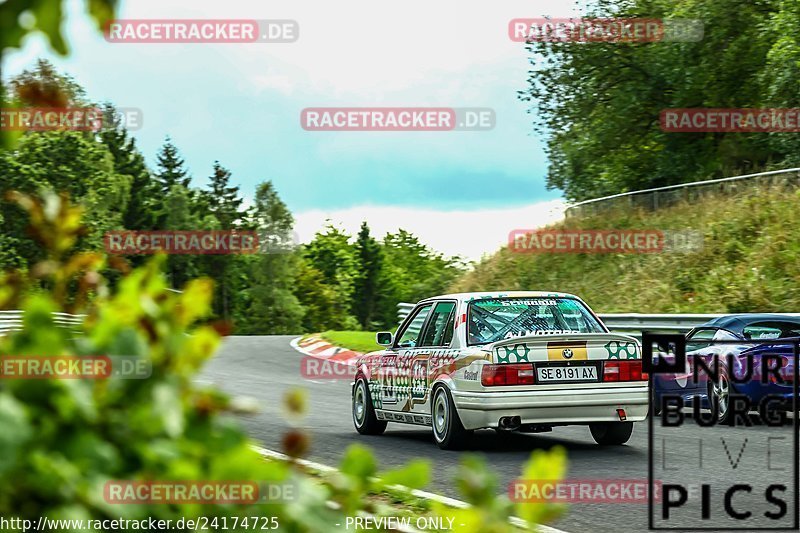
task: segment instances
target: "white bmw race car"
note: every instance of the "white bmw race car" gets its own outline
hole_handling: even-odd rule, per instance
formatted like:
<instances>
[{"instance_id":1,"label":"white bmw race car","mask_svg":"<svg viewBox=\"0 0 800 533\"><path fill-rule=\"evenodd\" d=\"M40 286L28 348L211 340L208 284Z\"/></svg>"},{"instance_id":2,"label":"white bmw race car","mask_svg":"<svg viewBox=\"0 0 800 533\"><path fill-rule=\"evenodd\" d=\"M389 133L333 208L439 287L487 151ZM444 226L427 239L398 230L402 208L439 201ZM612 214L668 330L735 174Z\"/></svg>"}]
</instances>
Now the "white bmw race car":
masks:
<instances>
[{"instance_id":1,"label":"white bmw race car","mask_svg":"<svg viewBox=\"0 0 800 533\"><path fill-rule=\"evenodd\" d=\"M381 434L389 421L432 426L435 440L442 449L458 448L474 429L491 428L502 431L541 432L563 425L589 425L594 441L602 445L623 444L629 440L635 421L645 420L648 410L648 376L643 373L640 346L634 337L610 333L599 318L576 296L560 293L520 291L503 293L468 293L439 296L420 301L396 331L377 333L377 342L387 348L358 358L352 392L352 414L356 430L362 434Z\"/></svg>"}]
</instances>

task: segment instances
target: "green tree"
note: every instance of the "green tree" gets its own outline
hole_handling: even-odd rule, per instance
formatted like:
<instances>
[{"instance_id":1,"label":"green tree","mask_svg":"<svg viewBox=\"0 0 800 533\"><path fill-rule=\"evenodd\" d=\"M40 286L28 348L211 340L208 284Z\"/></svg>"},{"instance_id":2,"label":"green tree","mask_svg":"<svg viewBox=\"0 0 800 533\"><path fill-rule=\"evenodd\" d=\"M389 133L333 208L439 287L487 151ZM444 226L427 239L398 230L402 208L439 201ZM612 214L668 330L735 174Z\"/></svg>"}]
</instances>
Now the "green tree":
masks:
<instances>
[{"instance_id":1,"label":"green tree","mask_svg":"<svg viewBox=\"0 0 800 533\"><path fill-rule=\"evenodd\" d=\"M781 0L742 2L738 0L601 0L594 2L587 16L632 18L697 19L704 25L704 36L695 42L618 43L531 43L531 66L528 87L519 96L530 104L536 130L548 137L547 150L550 161L547 179L548 187L562 189L571 201L626 191L722 176L784 165L797 150L796 134L742 133L679 133L662 131L659 112L667 108L737 108L795 106L798 94L797 75L799 71L798 32L791 30L799 22L797 2Z\"/></svg>"},{"instance_id":2,"label":"green tree","mask_svg":"<svg viewBox=\"0 0 800 533\"><path fill-rule=\"evenodd\" d=\"M358 275L354 248L349 242L350 236L338 228L329 223L324 229L316 234L313 240L305 246L303 254L311 266L321 274L323 283L332 290L335 295L335 299L329 309L331 317L331 327L338 329L356 329L358 323L351 313L354 283Z\"/></svg>"},{"instance_id":3,"label":"green tree","mask_svg":"<svg viewBox=\"0 0 800 533\"><path fill-rule=\"evenodd\" d=\"M304 332L318 332L330 329L347 329L351 321L340 313L332 313L333 309L340 310L339 298L334 288L325 283L324 275L310 264L308 260L299 255L295 266L294 285L294 293L305 311L300 324Z\"/></svg>"},{"instance_id":4,"label":"green tree","mask_svg":"<svg viewBox=\"0 0 800 533\"><path fill-rule=\"evenodd\" d=\"M195 197L207 210L209 217L215 221L214 228L225 230L235 229L241 221L242 215L239 210L243 200L238 196L239 187L230 185L231 173L215 161L212 174L209 179L209 188ZM206 273L218 282L215 287L216 293L214 304L215 313L226 320L230 320L236 306L236 296L239 292L238 284L234 282L237 278L234 274L234 270L237 265L238 258L228 255L211 255L206 258Z\"/></svg>"},{"instance_id":5,"label":"green tree","mask_svg":"<svg viewBox=\"0 0 800 533\"><path fill-rule=\"evenodd\" d=\"M175 184L163 201L163 206L166 214L162 230L184 230L200 228L201 223L192 211L191 195L188 189L179 184ZM171 254L167 259L166 274L172 288L179 288L192 279L199 277L202 272L202 258L195 255L181 254Z\"/></svg>"},{"instance_id":6,"label":"green tree","mask_svg":"<svg viewBox=\"0 0 800 533\"><path fill-rule=\"evenodd\" d=\"M61 30L63 19L62 0L39 0L35 2L11 1L0 2L0 73L2 69L5 54L9 49L20 48L25 37L33 33L42 32L47 39L51 49L62 56L68 54L68 47ZM87 0L87 6L89 13L99 30L106 26L114 16L118 0ZM0 150L10 148L19 136L19 132L0 129ZM12 102L7 102L7 93L0 75L0 109L16 105ZM25 11L32 15L32 24L23 26L20 22Z\"/></svg>"},{"instance_id":7,"label":"green tree","mask_svg":"<svg viewBox=\"0 0 800 533\"><path fill-rule=\"evenodd\" d=\"M418 238L406 230L401 229L394 233L389 233L384 237L382 250L384 258L380 279L380 320L386 328L397 324L397 302L416 302L424 298L445 293L450 285L463 271L463 266L458 258L448 258L420 242Z\"/></svg>"},{"instance_id":8,"label":"green tree","mask_svg":"<svg viewBox=\"0 0 800 533\"><path fill-rule=\"evenodd\" d=\"M41 58L37 60L34 68L25 70L11 80L10 85L13 104L20 106L66 108L89 105L85 90L71 76L58 72L54 65L47 60Z\"/></svg>"},{"instance_id":9,"label":"green tree","mask_svg":"<svg viewBox=\"0 0 800 533\"><path fill-rule=\"evenodd\" d=\"M103 106L104 113L103 128L99 133L100 141L107 147L113 158L115 171L119 174L130 177L131 189L125 210L122 217L123 224L126 229L137 230L147 230L154 229L158 215L154 203L154 198L162 196L157 195L154 181L147 167L143 156L136 146L136 142L118 118L116 109L112 104L108 103Z\"/></svg>"},{"instance_id":10,"label":"green tree","mask_svg":"<svg viewBox=\"0 0 800 533\"><path fill-rule=\"evenodd\" d=\"M259 234L261 253L249 262L252 274L249 278L247 293L249 304L246 314L246 321L236 330L243 333L274 334L285 334L302 332L301 326L304 310L294 293L294 270L297 258L288 247L276 247L275 244L290 242L293 223L292 215L277 193L272 183L268 181L262 183L257 187L254 206L251 211L252 224Z\"/></svg>"},{"instance_id":11,"label":"green tree","mask_svg":"<svg viewBox=\"0 0 800 533\"><path fill-rule=\"evenodd\" d=\"M378 303L380 278L382 263L382 251L378 242L370 235L370 231L366 221L363 221L355 243L355 253L357 261L358 273L354 282L353 309L356 317L363 328L368 329L372 328Z\"/></svg>"},{"instance_id":12,"label":"green tree","mask_svg":"<svg viewBox=\"0 0 800 533\"><path fill-rule=\"evenodd\" d=\"M213 173L209 178L209 187L205 194L208 207L210 213L214 215L219 222L221 229L233 229L241 219L242 215L240 208L243 202L239 195L239 186L230 186L231 172L227 169L222 167L219 161L215 161L213 167Z\"/></svg>"},{"instance_id":13,"label":"green tree","mask_svg":"<svg viewBox=\"0 0 800 533\"><path fill-rule=\"evenodd\" d=\"M2 192L13 190L37 194L40 190L54 190L68 194L85 209L87 224L86 236L79 243L80 249L99 249L103 247L103 237L107 231L122 228L122 217L130 191L130 177L116 173L112 156L104 145L82 132L70 131L51 131L25 135L20 141L15 151L0 153L0 171L3 175ZM18 206L6 201L0 201L0 213L3 219L1 232L15 238L17 254L29 264L43 256L42 248L26 235L24 217Z\"/></svg>"},{"instance_id":14,"label":"green tree","mask_svg":"<svg viewBox=\"0 0 800 533\"><path fill-rule=\"evenodd\" d=\"M168 136L157 155L157 171L155 175L155 180L158 185L160 194L167 194L172 190L173 186L178 185L188 189L191 179L185 167L185 161L181 158L178 150Z\"/></svg>"}]
</instances>

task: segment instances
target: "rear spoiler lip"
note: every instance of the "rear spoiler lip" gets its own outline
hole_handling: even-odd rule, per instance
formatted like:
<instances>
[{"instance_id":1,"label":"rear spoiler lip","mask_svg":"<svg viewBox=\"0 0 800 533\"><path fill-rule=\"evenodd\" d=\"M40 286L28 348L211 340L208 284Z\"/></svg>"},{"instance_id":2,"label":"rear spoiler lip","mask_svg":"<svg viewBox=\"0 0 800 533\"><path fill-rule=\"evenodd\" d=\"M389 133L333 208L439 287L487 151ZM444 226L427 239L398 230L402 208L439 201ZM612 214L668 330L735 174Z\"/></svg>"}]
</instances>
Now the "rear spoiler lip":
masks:
<instances>
[{"instance_id":1,"label":"rear spoiler lip","mask_svg":"<svg viewBox=\"0 0 800 533\"><path fill-rule=\"evenodd\" d=\"M623 341L635 343L637 347L641 348L639 341L635 338L628 335L613 333L569 333L565 334L537 335L531 335L515 337L498 341L482 346L486 351L493 351L495 348L522 343L529 344L540 344L545 345L549 342L556 341L560 342L571 341L590 341L594 340L601 341Z\"/></svg>"}]
</instances>

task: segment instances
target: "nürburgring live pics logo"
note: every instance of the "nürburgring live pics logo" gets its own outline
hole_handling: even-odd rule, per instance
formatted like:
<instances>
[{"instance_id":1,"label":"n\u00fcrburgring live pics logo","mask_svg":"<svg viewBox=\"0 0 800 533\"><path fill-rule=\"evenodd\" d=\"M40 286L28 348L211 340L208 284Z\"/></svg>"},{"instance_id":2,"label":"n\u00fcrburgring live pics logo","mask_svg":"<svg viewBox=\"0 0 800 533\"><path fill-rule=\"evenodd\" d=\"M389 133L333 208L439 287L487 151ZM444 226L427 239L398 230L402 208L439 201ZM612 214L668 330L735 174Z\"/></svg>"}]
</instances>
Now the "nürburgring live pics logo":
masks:
<instances>
[{"instance_id":1,"label":"n\u00fcrburgring live pics logo","mask_svg":"<svg viewBox=\"0 0 800 533\"><path fill-rule=\"evenodd\" d=\"M798 531L799 519L797 381L794 374L798 368L799 340L717 340L691 341L691 348L687 353L687 339L681 334L654 334L643 332L643 371L650 373L650 389L659 391L657 406L651 394L650 413L660 406L660 414L650 416L648 436L649 529L691 531L719 530L742 531ZM727 381L727 406L731 428L726 431L719 415L720 402L713 390ZM662 497L658 503L652 499L654 485L661 485ZM708 397L696 393L706 382ZM787 412L795 413L791 423L787 419ZM751 417L750 412L758 409L759 417ZM691 415L682 408L690 405ZM708 407L711 414L700 410Z\"/></svg>"}]
</instances>

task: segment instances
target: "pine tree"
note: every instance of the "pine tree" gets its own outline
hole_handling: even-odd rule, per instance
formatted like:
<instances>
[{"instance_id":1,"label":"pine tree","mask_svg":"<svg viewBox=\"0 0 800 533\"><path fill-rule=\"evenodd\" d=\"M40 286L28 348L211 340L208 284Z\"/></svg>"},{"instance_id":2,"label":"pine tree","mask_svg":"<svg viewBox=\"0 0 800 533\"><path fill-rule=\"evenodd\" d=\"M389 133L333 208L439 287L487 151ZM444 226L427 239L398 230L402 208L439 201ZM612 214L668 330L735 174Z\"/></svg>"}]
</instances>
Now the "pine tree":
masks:
<instances>
[{"instance_id":1,"label":"pine tree","mask_svg":"<svg viewBox=\"0 0 800 533\"><path fill-rule=\"evenodd\" d=\"M116 110L112 104L108 103L103 106L104 117L103 122L104 126L99 135L100 141L107 147L113 158L115 171L119 174L129 176L131 180L131 192L122 219L125 228L135 230L149 230L154 228L157 221L158 215L154 207L155 189L155 182L146 166L144 158L136 146L135 139L131 137L125 127L116 119Z\"/></svg>"},{"instance_id":2,"label":"pine tree","mask_svg":"<svg viewBox=\"0 0 800 533\"><path fill-rule=\"evenodd\" d=\"M157 156L157 161L158 171L155 176L160 190L160 194L166 195L171 192L174 185L180 185L188 189L191 179L184 166L185 162L180 156L177 147L171 141L170 137L166 137L165 142Z\"/></svg>"},{"instance_id":3,"label":"pine tree","mask_svg":"<svg viewBox=\"0 0 800 533\"><path fill-rule=\"evenodd\" d=\"M355 243L358 272L354 285L353 308L354 313L359 322L364 329L370 329L374 320L379 292L379 280L381 275L382 261L382 251L378 242L371 237L369 228L365 220L362 224Z\"/></svg>"},{"instance_id":4,"label":"pine tree","mask_svg":"<svg viewBox=\"0 0 800 533\"><path fill-rule=\"evenodd\" d=\"M241 218L242 214L239 209L243 201L239 196L239 186L229 186L231 176L231 172L220 165L219 161L214 161L213 173L209 178L209 189L206 194L206 199L209 212L215 216L219 222L222 229L232 229Z\"/></svg>"},{"instance_id":5,"label":"pine tree","mask_svg":"<svg viewBox=\"0 0 800 533\"><path fill-rule=\"evenodd\" d=\"M246 333L277 334L300 333L304 310L293 291L297 257L283 249L277 249L269 245L262 248L262 253L251 262L252 267L248 292L250 304L246 313L247 324L242 327ZM260 236L267 235L277 242L285 242L291 239L293 220L292 215L275 190L270 181L259 184L257 189L251 219L256 230Z\"/></svg>"},{"instance_id":6,"label":"pine tree","mask_svg":"<svg viewBox=\"0 0 800 533\"><path fill-rule=\"evenodd\" d=\"M155 229L163 228L169 216L169 208L164 200L172 195L176 186L184 188L191 195L189 184L191 179L185 167L185 162L180 156L177 148L167 136L157 156L157 170L153 187L154 201L158 207L155 208Z\"/></svg>"},{"instance_id":7,"label":"pine tree","mask_svg":"<svg viewBox=\"0 0 800 533\"><path fill-rule=\"evenodd\" d=\"M161 229L170 230L186 230L200 227L200 222L192 212L191 205L191 191L177 183L163 200L165 216ZM200 267L204 258L196 255L170 254L167 259L166 272L172 288L181 289L185 283L201 274Z\"/></svg>"},{"instance_id":8,"label":"pine tree","mask_svg":"<svg viewBox=\"0 0 800 533\"><path fill-rule=\"evenodd\" d=\"M206 208L209 215L215 219L217 228L228 230L237 228L243 214L239 210L243 201L239 196L239 187L229 185L231 177L231 172L220 165L219 161L215 161L208 190L203 191L198 203ZM232 288L234 259L227 255L215 255L208 258L207 263L210 275L217 280L217 293L214 303L215 312L226 320L230 320L233 312L229 294L236 294L236 290Z\"/></svg>"}]
</instances>

